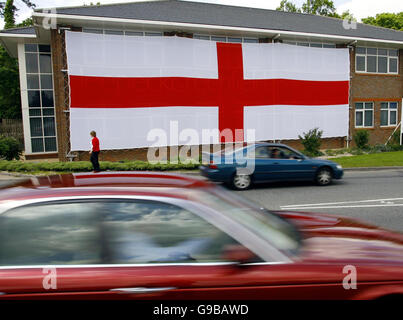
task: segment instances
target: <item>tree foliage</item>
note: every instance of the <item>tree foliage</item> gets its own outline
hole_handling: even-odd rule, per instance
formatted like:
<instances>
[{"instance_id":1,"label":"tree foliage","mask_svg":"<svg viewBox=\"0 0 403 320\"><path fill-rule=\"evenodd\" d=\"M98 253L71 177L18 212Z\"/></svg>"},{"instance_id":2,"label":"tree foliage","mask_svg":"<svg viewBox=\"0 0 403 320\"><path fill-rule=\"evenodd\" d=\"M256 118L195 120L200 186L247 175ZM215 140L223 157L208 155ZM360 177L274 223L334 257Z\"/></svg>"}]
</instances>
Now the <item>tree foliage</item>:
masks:
<instances>
[{"instance_id":1,"label":"tree foliage","mask_svg":"<svg viewBox=\"0 0 403 320\"><path fill-rule=\"evenodd\" d=\"M17 59L10 57L4 48L0 44L0 118L18 119L21 118L21 107L18 63ZM5 2L0 2L0 17L4 18L5 25L4 28L7 29L15 27L26 26L32 25L32 19L30 18L15 26L15 19L18 9L15 5L14 0L8 0ZM22 0L25 5L31 8L35 7L34 3L28 0Z\"/></svg>"},{"instance_id":2,"label":"tree foliage","mask_svg":"<svg viewBox=\"0 0 403 320\"><path fill-rule=\"evenodd\" d=\"M280 11L293 12L300 13L301 11L302 10L295 5L295 4L290 1L286 0L282 0L280 3L279 7L276 8L276 10Z\"/></svg>"},{"instance_id":3,"label":"tree foliage","mask_svg":"<svg viewBox=\"0 0 403 320\"><path fill-rule=\"evenodd\" d=\"M374 17L369 17L361 19L363 23L392 29L399 30L403 31L403 12L398 12L400 13L382 13L378 14Z\"/></svg>"}]
</instances>

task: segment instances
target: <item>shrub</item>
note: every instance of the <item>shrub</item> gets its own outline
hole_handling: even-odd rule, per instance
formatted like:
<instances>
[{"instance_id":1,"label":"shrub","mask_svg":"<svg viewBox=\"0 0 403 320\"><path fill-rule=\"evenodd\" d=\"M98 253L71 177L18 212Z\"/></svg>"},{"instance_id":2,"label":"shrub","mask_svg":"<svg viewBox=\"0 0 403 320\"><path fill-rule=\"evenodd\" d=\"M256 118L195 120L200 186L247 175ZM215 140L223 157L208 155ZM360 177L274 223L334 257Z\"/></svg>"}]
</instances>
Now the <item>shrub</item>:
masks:
<instances>
[{"instance_id":1,"label":"shrub","mask_svg":"<svg viewBox=\"0 0 403 320\"><path fill-rule=\"evenodd\" d=\"M0 158L8 160L19 159L22 152L22 148L17 140L11 137L6 137L0 136Z\"/></svg>"},{"instance_id":2,"label":"shrub","mask_svg":"<svg viewBox=\"0 0 403 320\"><path fill-rule=\"evenodd\" d=\"M353 138L356 145L358 149L364 149L368 148L369 136L369 132L366 130L359 130L354 134Z\"/></svg>"},{"instance_id":3,"label":"shrub","mask_svg":"<svg viewBox=\"0 0 403 320\"><path fill-rule=\"evenodd\" d=\"M86 161L62 162L30 162L30 163L19 161L10 161L0 160L0 171L23 172L38 172L42 171L55 172L88 172L93 170L90 162ZM198 168L199 164L174 164L170 163L164 164L151 164L147 162L139 161L112 162L102 161L100 163L101 170L118 171L151 171L149 170L158 171L181 170L193 170Z\"/></svg>"},{"instance_id":4,"label":"shrub","mask_svg":"<svg viewBox=\"0 0 403 320\"><path fill-rule=\"evenodd\" d=\"M321 139L323 132L323 131L318 128L310 129L307 133L303 133L303 136L298 136L301 142L304 147L304 151L303 152L309 156L313 156L313 157L322 155L323 154L319 151L321 143Z\"/></svg>"}]
</instances>

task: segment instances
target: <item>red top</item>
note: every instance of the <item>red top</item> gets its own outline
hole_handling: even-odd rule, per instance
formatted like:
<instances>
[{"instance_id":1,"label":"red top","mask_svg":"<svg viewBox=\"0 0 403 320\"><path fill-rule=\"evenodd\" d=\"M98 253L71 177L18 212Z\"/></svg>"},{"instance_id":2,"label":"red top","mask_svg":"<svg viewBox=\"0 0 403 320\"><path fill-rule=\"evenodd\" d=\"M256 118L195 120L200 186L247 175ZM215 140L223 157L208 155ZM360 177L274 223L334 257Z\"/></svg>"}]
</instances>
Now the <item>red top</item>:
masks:
<instances>
[{"instance_id":1,"label":"red top","mask_svg":"<svg viewBox=\"0 0 403 320\"><path fill-rule=\"evenodd\" d=\"M99 143L99 139L96 137L95 136L92 140L92 151L95 152L99 152L100 150Z\"/></svg>"}]
</instances>

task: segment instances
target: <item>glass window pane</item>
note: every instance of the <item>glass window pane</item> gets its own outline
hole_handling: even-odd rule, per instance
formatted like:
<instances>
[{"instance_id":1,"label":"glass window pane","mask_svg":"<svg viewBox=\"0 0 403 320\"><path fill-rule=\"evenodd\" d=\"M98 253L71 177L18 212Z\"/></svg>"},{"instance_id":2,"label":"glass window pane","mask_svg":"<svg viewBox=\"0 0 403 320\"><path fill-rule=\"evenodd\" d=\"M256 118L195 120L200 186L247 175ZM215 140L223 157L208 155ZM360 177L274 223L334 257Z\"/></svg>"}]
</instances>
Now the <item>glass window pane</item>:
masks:
<instances>
[{"instance_id":1,"label":"glass window pane","mask_svg":"<svg viewBox=\"0 0 403 320\"><path fill-rule=\"evenodd\" d=\"M228 42L235 43L240 43L242 42L242 38L228 37Z\"/></svg>"},{"instance_id":2,"label":"glass window pane","mask_svg":"<svg viewBox=\"0 0 403 320\"><path fill-rule=\"evenodd\" d=\"M45 152L56 152L57 150L56 138L45 138Z\"/></svg>"},{"instance_id":3,"label":"glass window pane","mask_svg":"<svg viewBox=\"0 0 403 320\"><path fill-rule=\"evenodd\" d=\"M40 91L33 91L29 90L28 93L28 103L30 108L41 107L40 100Z\"/></svg>"},{"instance_id":4,"label":"glass window pane","mask_svg":"<svg viewBox=\"0 0 403 320\"><path fill-rule=\"evenodd\" d=\"M44 152L43 138L32 138L31 141L31 145L32 151L33 153L38 152Z\"/></svg>"},{"instance_id":5,"label":"glass window pane","mask_svg":"<svg viewBox=\"0 0 403 320\"><path fill-rule=\"evenodd\" d=\"M360 112L356 112L356 126L362 126L363 124L363 112L359 111Z\"/></svg>"},{"instance_id":6,"label":"glass window pane","mask_svg":"<svg viewBox=\"0 0 403 320\"><path fill-rule=\"evenodd\" d=\"M101 29L95 29L87 28L83 28L83 32L88 33L99 34L103 34L103 30Z\"/></svg>"},{"instance_id":7,"label":"glass window pane","mask_svg":"<svg viewBox=\"0 0 403 320\"><path fill-rule=\"evenodd\" d=\"M356 53L359 54L366 54L366 48L362 47L357 47L356 49Z\"/></svg>"},{"instance_id":8,"label":"glass window pane","mask_svg":"<svg viewBox=\"0 0 403 320\"><path fill-rule=\"evenodd\" d=\"M211 39L213 41L222 42L226 42L226 37L212 36Z\"/></svg>"},{"instance_id":9,"label":"glass window pane","mask_svg":"<svg viewBox=\"0 0 403 320\"><path fill-rule=\"evenodd\" d=\"M389 58L389 72L393 73L397 73L398 72L397 68L398 62L397 58Z\"/></svg>"},{"instance_id":10,"label":"glass window pane","mask_svg":"<svg viewBox=\"0 0 403 320\"><path fill-rule=\"evenodd\" d=\"M387 73L387 59L388 59L387 57L379 56L378 57L378 72L381 73Z\"/></svg>"},{"instance_id":11,"label":"glass window pane","mask_svg":"<svg viewBox=\"0 0 403 320\"><path fill-rule=\"evenodd\" d=\"M126 264L137 263L184 263L215 262L224 261L223 254L225 246L237 244L237 242L223 232L193 213L174 205L151 201L133 202L119 202L106 203L102 211L106 212L104 223L105 232L109 235L107 240L112 263Z\"/></svg>"},{"instance_id":12,"label":"glass window pane","mask_svg":"<svg viewBox=\"0 0 403 320\"><path fill-rule=\"evenodd\" d=\"M123 31L117 30L105 30L104 33L110 35L123 35Z\"/></svg>"},{"instance_id":13,"label":"glass window pane","mask_svg":"<svg viewBox=\"0 0 403 320\"><path fill-rule=\"evenodd\" d=\"M43 115L46 116L50 116L54 115L54 108L44 108L46 109L42 109Z\"/></svg>"},{"instance_id":14,"label":"glass window pane","mask_svg":"<svg viewBox=\"0 0 403 320\"><path fill-rule=\"evenodd\" d=\"M56 135L55 128L55 122L54 117L45 117L43 118L44 132L44 136L54 136Z\"/></svg>"},{"instance_id":15,"label":"glass window pane","mask_svg":"<svg viewBox=\"0 0 403 320\"><path fill-rule=\"evenodd\" d=\"M388 105L389 106L387 102L382 102L381 105L381 109L388 109Z\"/></svg>"},{"instance_id":16,"label":"glass window pane","mask_svg":"<svg viewBox=\"0 0 403 320\"><path fill-rule=\"evenodd\" d=\"M323 44L323 48L334 48L337 46L334 44Z\"/></svg>"},{"instance_id":17,"label":"glass window pane","mask_svg":"<svg viewBox=\"0 0 403 320\"><path fill-rule=\"evenodd\" d=\"M25 52L36 52L38 51L38 47L37 44L25 44Z\"/></svg>"},{"instance_id":18,"label":"glass window pane","mask_svg":"<svg viewBox=\"0 0 403 320\"><path fill-rule=\"evenodd\" d=\"M392 56L397 57L398 55L398 50L389 50L389 56Z\"/></svg>"},{"instance_id":19,"label":"glass window pane","mask_svg":"<svg viewBox=\"0 0 403 320\"><path fill-rule=\"evenodd\" d=\"M367 127L372 127L373 125L373 111L369 110L365 110L364 125Z\"/></svg>"},{"instance_id":20,"label":"glass window pane","mask_svg":"<svg viewBox=\"0 0 403 320\"><path fill-rule=\"evenodd\" d=\"M377 57L375 56L367 56L367 72L376 72L377 68Z\"/></svg>"},{"instance_id":21,"label":"glass window pane","mask_svg":"<svg viewBox=\"0 0 403 320\"><path fill-rule=\"evenodd\" d=\"M386 110L381 110L381 126L387 126L388 124L388 111Z\"/></svg>"},{"instance_id":22,"label":"glass window pane","mask_svg":"<svg viewBox=\"0 0 403 320\"><path fill-rule=\"evenodd\" d=\"M52 76L53 75L41 75L41 89L53 89Z\"/></svg>"},{"instance_id":23,"label":"glass window pane","mask_svg":"<svg viewBox=\"0 0 403 320\"><path fill-rule=\"evenodd\" d=\"M397 109L398 103L396 102L390 102L389 105L390 108L393 109Z\"/></svg>"},{"instance_id":24,"label":"glass window pane","mask_svg":"<svg viewBox=\"0 0 403 320\"><path fill-rule=\"evenodd\" d=\"M125 31L125 35L128 36L142 36L144 35L143 32L129 31Z\"/></svg>"},{"instance_id":25,"label":"glass window pane","mask_svg":"<svg viewBox=\"0 0 403 320\"><path fill-rule=\"evenodd\" d=\"M40 54L39 56L40 68L40 72L43 73L52 73L51 56L50 54Z\"/></svg>"},{"instance_id":26,"label":"glass window pane","mask_svg":"<svg viewBox=\"0 0 403 320\"><path fill-rule=\"evenodd\" d=\"M39 89L39 76L37 75L32 75L28 74L27 77L27 85L28 89Z\"/></svg>"},{"instance_id":27,"label":"glass window pane","mask_svg":"<svg viewBox=\"0 0 403 320\"><path fill-rule=\"evenodd\" d=\"M40 118L41 114L41 109L29 109L29 115L33 117L34 116L39 116Z\"/></svg>"},{"instance_id":28,"label":"glass window pane","mask_svg":"<svg viewBox=\"0 0 403 320\"><path fill-rule=\"evenodd\" d=\"M297 44L298 46L302 46L309 47L309 43L298 42Z\"/></svg>"},{"instance_id":29,"label":"glass window pane","mask_svg":"<svg viewBox=\"0 0 403 320\"><path fill-rule=\"evenodd\" d=\"M40 45L38 46L39 48L39 52L46 52L50 53L51 52L50 45Z\"/></svg>"},{"instance_id":30,"label":"glass window pane","mask_svg":"<svg viewBox=\"0 0 403 320\"><path fill-rule=\"evenodd\" d=\"M365 109L373 109L373 103L371 102L367 102L369 103L365 103Z\"/></svg>"},{"instance_id":31,"label":"glass window pane","mask_svg":"<svg viewBox=\"0 0 403 320\"><path fill-rule=\"evenodd\" d=\"M26 72L29 73L38 73L38 54L32 53L27 53L26 55L25 53L26 63Z\"/></svg>"},{"instance_id":32,"label":"glass window pane","mask_svg":"<svg viewBox=\"0 0 403 320\"><path fill-rule=\"evenodd\" d=\"M390 125L396 125L397 123L397 111L390 111Z\"/></svg>"},{"instance_id":33,"label":"glass window pane","mask_svg":"<svg viewBox=\"0 0 403 320\"><path fill-rule=\"evenodd\" d=\"M54 91L47 90L43 90L45 91L41 91L42 97L42 107L44 108L49 107L54 107L53 92Z\"/></svg>"},{"instance_id":34,"label":"glass window pane","mask_svg":"<svg viewBox=\"0 0 403 320\"><path fill-rule=\"evenodd\" d=\"M312 43L311 42L310 47L322 48L324 46L322 44L318 43Z\"/></svg>"},{"instance_id":35,"label":"glass window pane","mask_svg":"<svg viewBox=\"0 0 403 320\"><path fill-rule=\"evenodd\" d=\"M363 109L363 103L356 103L355 106L356 109Z\"/></svg>"},{"instance_id":36,"label":"glass window pane","mask_svg":"<svg viewBox=\"0 0 403 320\"><path fill-rule=\"evenodd\" d=\"M378 49L378 55L386 56L388 53L387 49Z\"/></svg>"},{"instance_id":37,"label":"glass window pane","mask_svg":"<svg viewBox=\"0 0 403 320\"><path fill-rule=\"evenodd\" d=\"M377 55L377 49L375 48L367 48L367 54L370 55Z\"/></svg>"},{"instance_id":38,"label":"glass window pane","mask_svg":"<svg viewBox=\"0 0 403 320\"><path fill-rule=\"evenodd\" d=\"M161 36L163 35L162 32L145 32L145 36Z\"/></svg>"},{"instance_id":39,"label":"glass window pane","mask_svg":"<svg viewBox=\"0 0 403 320\"><path fill-rule=\"evenodd\" d=\"M42 119L40 118L30 118L30 128L31 136L34 137L43 136L42 125Z\"/></svg>"},{"instance_id":40,"label":"glass window pane","mask_svg":"<svg viewBox=\"0 0 403 320\"><path fill-rule=\"evenodd\" d=\"M11 210L2 215L0 227L1 240L0 247L0 265L47 265L70 264L101 264L101 243L96 214L97 203L63 203L58 204L37 205L27 206Z\"/></svg>"},{"instance_id":41,"label":"glass window pane","mask_svg":"<svg viewBox=\"0 0 403 320\"><path fill-rule=\"evenodd\" d=\"M258 43L258 39L256 38L244 38L243 41L245 43Z\"/></svg>"},{"instance_id":42,"label":"glass window pane","mask_svg":"<svg viewBox=\"0 0 403 320\"><path fill-rule=\"evenodd\" d=\"M356 71L360 71L363 72L367 71L365 69L365 56L356 56Z\"/></svg>"},{"instance_id":43,"label":"glass window pane","mask_svg":"<svg viewBox=\"0 0 403 320\"><path fill-rule=\"evenodd\" d=\"M210 40L210 36L206 35L194 35L193 37L194 39L205 40Z\"/></svg>"}]
</instances>

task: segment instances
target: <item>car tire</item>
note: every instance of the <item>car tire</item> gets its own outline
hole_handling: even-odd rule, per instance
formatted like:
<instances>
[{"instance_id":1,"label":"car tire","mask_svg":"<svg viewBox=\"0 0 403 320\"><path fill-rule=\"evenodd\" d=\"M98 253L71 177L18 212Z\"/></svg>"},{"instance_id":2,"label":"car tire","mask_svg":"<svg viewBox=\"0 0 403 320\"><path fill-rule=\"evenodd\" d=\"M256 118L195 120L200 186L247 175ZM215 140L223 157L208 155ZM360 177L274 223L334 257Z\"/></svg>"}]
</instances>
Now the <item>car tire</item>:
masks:
<instances>
[{"instance_id":1,"label":"car tire","mask_svg":"<svg viewBox=\"0 0 403 320\"><path fill-rule=\"evenodd\" d=\"M251 187L252 183L252 179L251 175L245 174L234 174L234 175L231 182L231 187L236 190L240 190L240 191L249 189Z\"/></svg>"},{"instance_id":2,"label":"car tire","mask_svg":"<svg viewBox=\"0 0 403 320\"><path fill-rule=\"evenodd\" d=\"M333 178L331 169L324 167L326 168L320 168L317 173L316 176L315 180L318 185L320 186L324 186L328 185L332 183L332 178Z\"/></svg>"}]
</instances>

